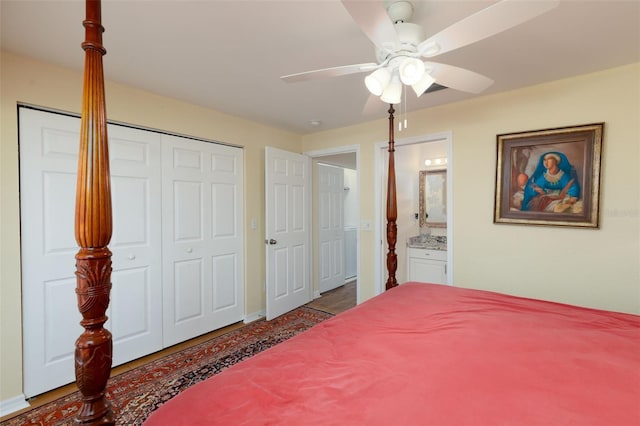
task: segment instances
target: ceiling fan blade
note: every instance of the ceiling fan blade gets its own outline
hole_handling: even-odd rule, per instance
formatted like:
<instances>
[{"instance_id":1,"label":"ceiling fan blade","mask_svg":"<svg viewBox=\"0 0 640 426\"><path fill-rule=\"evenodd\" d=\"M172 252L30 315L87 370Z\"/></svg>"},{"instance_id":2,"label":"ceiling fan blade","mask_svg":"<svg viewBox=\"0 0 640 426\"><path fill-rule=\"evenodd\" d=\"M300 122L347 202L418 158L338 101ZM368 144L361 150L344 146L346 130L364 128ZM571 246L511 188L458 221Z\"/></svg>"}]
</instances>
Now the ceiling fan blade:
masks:
<instances>
[{"instance_id":1,"label":"ceiling fan blade","mask_svg":"<svg viewBox=\"0 0 640 426\"><path fill-rule=\"evenodd\" d=\"M427 57L438 55L476 42L516 26L536 17L558 6L559 0L530 1L508 0L503 0L497 3L453 24L422 42L418 47L418 52L422 52Z\"/></svg>"},{"instance_id":2,"label":"ceiling fan blade","mask_svg":"<svg viewBox=\"0 0 640 426\"><path fill-rule=\"evenodd\" d=\"M382 48L392 48L399 43L398 36L396 30L382 1L342 0L343 5L366 36L372 41L375 46Z\"/></svg>"},{"instance_id":3,"label":"ceiling fan blade","mask_svg":"<svg viewBox=\"0 0 640 426\"><path fill-rule=\"evenodd\" d=\"M388 107L388 105L380 100L379 96L377 96L370 94L367 99L362 111L362 115L365 117L372 116L376 116L380 113L384 111L385 107Z\"/></svg>"},{"instance_id":4,"label":"ceiling fan blade","mask_svg":"<svg viewBox=\"0 0 640 426\"><path fill-rule=\"evenodd\" d=\"M364 63L360 64L357 64L335 67L315 70L293 74L283 76L279 77L284 81L289 83L292 82L306 81L319 78L333 77L357 73L371 71L377 68L379 64L373 63Z\"/></svg>"},{"instance_id":5,"label":"ceiling fan blade","mask_svg":"<svg viewBox=\"0 0 640 426\"><path fill-rule=\"evenodd\" d=\"M472 71L454 66L432 62L425 62L425 66L430 70L430 74L435 80L437 84L461 91L477 94L483 91L493 84L494 80Z\"/></svg>"}]
</instances>

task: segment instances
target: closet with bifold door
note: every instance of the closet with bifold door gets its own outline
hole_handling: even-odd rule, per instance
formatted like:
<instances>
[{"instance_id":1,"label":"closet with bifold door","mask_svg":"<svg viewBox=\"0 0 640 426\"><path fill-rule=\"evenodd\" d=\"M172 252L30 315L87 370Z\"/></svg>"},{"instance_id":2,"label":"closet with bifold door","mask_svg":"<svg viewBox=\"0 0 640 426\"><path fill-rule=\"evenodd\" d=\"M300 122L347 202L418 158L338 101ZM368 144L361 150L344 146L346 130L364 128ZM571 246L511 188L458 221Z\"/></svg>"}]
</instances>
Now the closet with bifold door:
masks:
<instances>
[{"instance_id":1,"label":"closet with bifold door","mask_svg":"<svg viewBox=\"0 0 640 426\"><path fill-rule=\"evenodd\" d=\"M113 366L119 365L175 344L242 320L244 315L243 152L241 148L117 124L108 124L113 215L111 296L106 327L113 335ZM75 341L82 332L76 296L75 258L78 248L74 235L75 199L80 122L77 116L19 106L19 141L20 169L24 395L31 397L74 381L74 359Z\"/></svg>"}]
</instances>

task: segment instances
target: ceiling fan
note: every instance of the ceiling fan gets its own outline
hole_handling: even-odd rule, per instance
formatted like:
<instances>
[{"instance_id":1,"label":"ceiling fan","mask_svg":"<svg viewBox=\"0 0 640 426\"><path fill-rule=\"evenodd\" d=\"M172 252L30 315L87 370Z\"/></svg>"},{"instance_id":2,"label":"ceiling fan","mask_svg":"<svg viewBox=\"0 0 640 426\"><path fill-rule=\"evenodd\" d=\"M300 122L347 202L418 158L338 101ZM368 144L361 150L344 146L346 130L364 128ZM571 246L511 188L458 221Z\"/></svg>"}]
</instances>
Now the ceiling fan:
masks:
<instances>
[{"instance_id":1,"label":"ceiling fan","mask_svg":"<svg viewBox=\"0 0 640 426\"><path fill-rule=\"evenodd\" d=\"M502 0L455 23L434 35L427 38L422 27L409 21L413 12L413 2L393 0L381 1L342 0L343 5L363 32L374 43L377 63L365 63L327 68L287 75L280 78L286 82L294 82L366 72L371 72L365 78L365 84L372 95L379 96L383 102L391 104L400 103L403 84L411 87L419 98L433 84L476 94L481 92L494 83L492 79L469 70L445 64L423 60L463 47L489 37L525 22L558 6L558 0L536 1Z\"/></svg>"}]
</instances>

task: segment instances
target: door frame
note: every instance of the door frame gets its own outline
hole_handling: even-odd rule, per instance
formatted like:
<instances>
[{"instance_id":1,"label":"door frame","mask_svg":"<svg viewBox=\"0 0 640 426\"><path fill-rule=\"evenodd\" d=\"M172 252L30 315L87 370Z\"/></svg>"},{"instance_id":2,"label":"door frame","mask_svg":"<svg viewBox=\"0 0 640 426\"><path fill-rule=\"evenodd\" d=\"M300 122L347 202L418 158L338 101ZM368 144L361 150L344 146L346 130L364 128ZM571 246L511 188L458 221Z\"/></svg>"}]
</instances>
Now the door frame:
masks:
<instances>
[{"instance_id":1,"label":"door frame","mask_svg":"<svg viewBox=\"0 0 640 426\"><path fill-rule=\"evenodd\" d=\"M360 189L360 145L347 145L338 147L303 152L303 154L309 156L312 161L319 160L323 157L339 154L344 154L355 153L356 157L356 179ZM361 276L360 237L361 228L359 225L356 232L356 239L357 243L356 252L356 275L357 279L356 292L356 304L361 303L361 280L358 278ZM314 293L316 297L314 269L317 265L317 254L315 248L316 241L312 238L317 226L312 211L311 224L312 222L311 243L310 241L311 257L312 277ZM356 215L360 218L360 204L358 202ZM312 188L312 203L317 201L314 194ZM313 189L314 184L312 175L312 180L311 184Z\"/></svg>"},{"instance_id":2,"label":"door frame","mask_svg":"<svg viewBox=\"0 0 640 426\"><path fill-rule=\"evenodd\" d=\"M381 241L374 247L374 258L379 260L380 267L374 270L375 292L376 296L385 290L384 282L386 278L386 214L386 183L388 171L388 165L384 160L383 152L388 149L388 141L375 143L374 162L374 175L382 178L374 180L374 204L379 207L374 210L375 218L374 241ZM433 142L445 142L447 153L447 229L447 284L452 286L454 281L453 272L453 237L454 233L453 212L453 140L452 131L440 132L399 139L395 140L395 147Z\"/></svg>"}]
</instances>

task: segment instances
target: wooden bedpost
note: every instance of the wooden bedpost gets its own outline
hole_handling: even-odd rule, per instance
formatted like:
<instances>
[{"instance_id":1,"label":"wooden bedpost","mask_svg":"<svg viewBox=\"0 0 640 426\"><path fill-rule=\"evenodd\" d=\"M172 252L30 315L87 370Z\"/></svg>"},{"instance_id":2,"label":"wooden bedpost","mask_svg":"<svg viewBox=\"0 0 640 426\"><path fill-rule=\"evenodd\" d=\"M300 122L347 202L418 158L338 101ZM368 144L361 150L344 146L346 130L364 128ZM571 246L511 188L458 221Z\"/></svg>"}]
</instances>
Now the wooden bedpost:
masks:
<instances>
[{"instance_id":1,"label":"wooden bedpost","mask_svg":"<svg viewBox=\"0 0 640 426\"><path fill-rule=\"evenodd\" d=\"M76 382L81 393L83 404L75 419L75 424L115 425L114 415L109 402L105 396L106 387L110 374L112 362L112 335L103 326L107 319L106 313L109 303L111 284L111 253L108 247L112 233L112 215L105 97L102 56L107 52L102 45L101 5L100 0L86 0L85 41L81 44L85 54L84 76L75 215L75 237L80 249L76 256L77 298L79 310L83 318L80 323L85 329L75 344L75 366Z\"/></svg>"},{"instance_id":2,"label":"wooden bedpost","mask_svg":"<svg viewBox=\"0 0 640 426\"><path fill-rule=\"evenodd\" d=\"M396 226L397 214L396 183L395 175L394 144L394 111L393 104L390 104L389 113L389 137L388 150L389 154L388 165L387 194L387 204L386 208L387 224L387 241L388 245L387 262L388 277L385 288L387 290L398 285L396 277L397 263L397 257L395 251L397 236L397 224Z\"/></svg>"}]
</instances>

